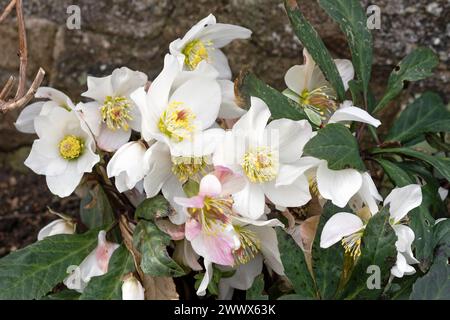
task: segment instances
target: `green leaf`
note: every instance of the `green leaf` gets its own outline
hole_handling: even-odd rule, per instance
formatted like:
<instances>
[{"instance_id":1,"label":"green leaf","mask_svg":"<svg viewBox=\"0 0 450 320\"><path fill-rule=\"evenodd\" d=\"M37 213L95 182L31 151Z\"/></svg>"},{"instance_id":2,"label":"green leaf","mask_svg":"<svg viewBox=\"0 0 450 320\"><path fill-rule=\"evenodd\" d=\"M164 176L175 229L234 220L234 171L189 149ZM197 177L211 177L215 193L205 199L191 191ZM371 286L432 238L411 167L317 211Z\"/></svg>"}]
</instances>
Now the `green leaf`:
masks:
<instances>
[{"instance_id":1,"label":"green leaf","mask_svg":"<svg viewBox=\"0 0 450 320\"><path fill-rule=\"evenodd\" d=\"M80 204L80 216L83 223L90 229L96 228L111 224L114 220L114 215L113 210L110 204L107 196L104 190L100 185L96 185L93 189L89 190L89 192L86 196L81 199Z\"/></svg>"},{"instance_id":2,"label":"green leaf","mask_svg":"<svg viewBox=\"0 0 450 320\"><path fill-rule=\"evenodd\" d=\"M123 277L135 270L133 257L123 243L119 248L115 250L108 264L108 272L104 275L92 278L88 284L80 298L82 300L122 300L122 294L121 289L123 281Z\"/></svg>"},{"instance_id":3,"label":"green leaf","mask_svg":"<svg viewBox=\"0 0 450 320\"><path fill-rule=\"evenodd\" d=\"M316 136L311 139L304 147L304 153L306 154L320 159L327 160L329 169L336 170L344 169L349 167L364 171L365 167L359 153L359 149L358 144L355 138L351 133L348 128L341 124L329 124L318 131Z\"/></svg>"},{"instance_id":4,"label":"green leaf","mask_svg":"<svg viewBox=\"0 0 450 320\"><path fill-rule=\"evenodd\" d=\"M46 238L20 250L16 251L1 259L0 260L0 299L37 299L43 296L52 290L54 286L61 282L68 276L67 270L68 266L79 265L84 258L96 247L99 229L95 229L80 235L57 235Z\"/></svg>"},{"instance_id":5,"label":"green leaf","mask_svg":"<svg viewBox=\"0 0 450 320\"><path fill-rule=\"evenodd\" d=\"M77 300L79 299L81 294L74 290L66 289L59 292L42 297L40 300Z\"/></svg>"},{"instance_id":6,"label":"green leaf","mask_svg":"<svg viewBox=\"0 0 450 320\"><path fill-rule=\"evenodd\" d=\"M268 296L264 294L263 295L264 287L264 276L265 275L261 274L260 275L256 277L251 288L246 291L246 300L268 300Z\"/></svg>"},{"instance_id":7,"label":"green leaf","mask_svg":"<svg viewBox=\"0 0 450 320\"><path fill-rule=\"evenodd\" d=\"M317 32L305 18L299 8L295 0L285 0L285 7L294 32L303 45L308 51L335 90L339 101L343 101L345 97L345 89L341 78L335 63L323 42Z\"/></svg>"},{"instance_id":8,"label":"green leaf","mask_svg":"<svg viewBox=\"0 0 450 320\"><path fill-rule=\"evenodd\" d=\"M406 148L388 148L384 149L376 149L372 151L372 154L389 153L394 153L418 159L423 161L429 164L435 168L443 177L450 181L450 158L429 155L412 149Z\"/></svg>"},{"instance_id":9,"label":"green leaf","mask_svg":"<svg viewBox=\"0 0 450 320\"><path fill-rule=\"evenodd\" d=\"M373 112L374 113L378 112L381 110L402 91L405 81L416 81L424 79L432 75L433 69L438 65L439 61L437 56L431 49L427 48L419 47L405 57L391 73L388 82L386 93Z\"/></svg>"},{"instance_id":10,"label":"green leaf","mask_svg":"<svg viewBox=\"0 0 450 320\"><path fill-rule=\"evenodd\" d=\"M373 56L372 47L373 49L372 36L367 27L367 18L359 0L319 0L319 3L324 10L337 22L344 33L346 35L352 56L352 61L359 79L361 80L364 94L367 98L369 84L371 73L371 68Z\"/></svg>"},{"instance_id":11,"label":"green leaf","mask_svg":"<svg viewBox=\"0 0 450 320\"><path fill-rule=\"evenodd\" d=\"M297 294L287 294L289 295L285 295L278 298L277 300L313 300L314 298L309 297L305 297L301 295Z\"/></svg>"},{"instance_id":12,"label":"green leaf","mask_svg":"<svg viewBox=\"0 0 450 320\"><path fill-rule=\"evenodd\" d=\"M293 285L295 292L305 298L316 299L317 295L313 278L312 278L307 265L304 253L301 249L295 242L290 235L280 228L276 229L282 263L285 269L285 273Z\"/></svg>"},{"instance_id":13,"label":"green leaf","mask_svg":"<svg viewBox=\"0 0 450 320\"><path fill-rule=\"evenodd\" d=\"M383 169L389 177L392 182L393 182L395 186L399 187L403 187L410 184L414 183L414 179L404 170L396 164L393 162L383 159L379 158L375 158L375 162L376 161L381 165Z\"/></svg>"},{"instance_id":14,"label":"green leaf","mask_svg":"<svg viewBox=\"0 0 450 320\"><path fill-rule=\"evenodd\" d=\"M412 291L413 284L417 281L418 277L418 273L411 275L404 275L404 277L399 279L395 278L391 286L386 294L384 294L382 298L383 300L387 299L394 300L408 300L410 295Z\"/></svg>"},{"instance_id":15,"label":"green leaf","mask_svg":"<svg viewBox=\"0 0 450 320\"><path fill-rule=\"evenodd\" d=\"M340 282L344 261L344 251L340 242L326 249L320 248L320 238L323 228L328 220L337 212L347 211L350 209L345 209L339 208L333 205L328 201L324 207L316 233L312 249L312 266L317 288L320 295L321 299L332 299L336 293Z\"/></svg>"},{"instance_id":16,"label":"green leaf","mask_svg":"<svg viewBox=\"0 0 450 320\"><path fill-rule=\"evenodd\" d=\"M134 231L133 238L134 247L142 254L141 264L141 268L143 272L152 276L161 276L176 277L184 275L185 271L170 257L166 249L171 240L169 236L161 231L153 222L142 220L138 222L138 223Z\"/></svg>"},{"instance_id":17,"label":"green leaf","mask_svg":"<svg viewBox=\"0 0 450 320\"><path fill-rule=\"evenodd\" d=\"M423 94L411 104L403 111L390 130L385 140L388 141L397 141L404 142L416 137L424 133L433 132L444 132L450 130L450 113L446 108L441 98L436 93L427 92Z\"/></svg>"},{"instance_id":18,"label":"green leaf","mask_svg":"<svg viewBox=\"0 0 450 320\"><path fill-rule=\"evenodd\" d=\"M358 259L344 290L343 296L346 299L377 299L381 294L384 286L388 281L390 274L390 270L396 261L397 251L395 245L397 237L389 222L390 216L387 208L384 208L370 219L365 229L362 239L361 255ZM367 280L371 274L367 273L368 267L373 265L380 267L381 285L381 289L369 289L367 285Z\"/></svg>"},{"instance_id":19,"label":"green leaf","mask_svg":"<svg viewBox=\"0 0 450 320\"><path fill-rule=\"evenodd\" d=\"M135 219L143 219L147 220L152 221L156 218L160 218L168 216L169 210L170 210L170 206L167 200L161 194L156 196L145 200L136 208L135 215Z\"/></svg>"},{"instance_id":20,"label":"green leaf","mask_svg":"<svg viewBox=\"0 0 450 320\"><path fill-rule=\"evenodd\" d=\"M410 298L412 300L450 300L450 267L447 261L439 261L432 266L427 274L422 277L415 282Z\"/></svg>"},{"instance_id":21,"label":"green leaf","mask_svg":"<svg viewBox=\"0 0 450 320\"><path fill-rule=\"evenodd\" d=\"M273 119L288 118L288 119L297 120L308 119L307 115L299 105L275 89L266 84L255 76L256 75L247 72L243 72L238 79L237 82L238 95L243 102L244 100L246 105L249 105L251 96L257 97L263 100L269 107Z\"/></svg>"}]
</instances>

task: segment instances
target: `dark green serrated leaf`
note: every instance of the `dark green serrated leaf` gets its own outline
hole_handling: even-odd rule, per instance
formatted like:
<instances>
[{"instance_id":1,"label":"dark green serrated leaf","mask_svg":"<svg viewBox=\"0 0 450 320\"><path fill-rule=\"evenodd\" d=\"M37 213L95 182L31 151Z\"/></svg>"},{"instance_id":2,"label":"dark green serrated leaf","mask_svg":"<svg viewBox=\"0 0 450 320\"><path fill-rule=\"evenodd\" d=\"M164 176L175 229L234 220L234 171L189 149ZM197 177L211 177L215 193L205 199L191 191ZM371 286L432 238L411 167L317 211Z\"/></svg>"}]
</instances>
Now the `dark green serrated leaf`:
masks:
<instances>
[{"instance_id":1,"label":"dark green serrated leaf","mask_svg":"<svg viewBox=\"0 0 450 320\"><path fill-rule=\"evenodd\" d=\"M432 266L427 274L422 277L415 282L410 298L412 300L450 300L450 265L445 261L439 261Z\"/></svg>"},{"instance_id":2,"label":"dark green serrated leaf","mask_svg":"<svg viewBox=\"0 0 450 320\"><path fill-rule=\"evenodd\" d=\"M156 218L161 218L167 216L169 212L170 206L169 202L161 194L156 196L145 200L136 208L135 215L135 219L143 219L147 220L152 221Z\"/></svg>"},{"instance_id":3,"label":"dark green serrated leaf","mask_svg":"<svg viewBox=\"0 0 450 320\"><path fill-rule=\"evenodd\" d=\"M84 234L76 235L57 235L46 238L20 250L16 251L1 259L0 260L0 299L37 299L43 296L52 290L54 286L63 281L64 278L68 276L67 267L74 265L79 265L84 258L96 247L97 241L98 229L94 229Z\"/></svg>"},{"instance_id":4,"label":"dark green serrated leaf","mask_svg":"<svg viewBox=\"0 0 450 320\"><path fill-rule=\"evenodd\" d=\"M372 217L369 221L365 229L362 239L361 255L358 260L354 268L343 292L342 297L346 299L376 299L380 297L384 286L388 281L390 274L390 270L396 261L397 251L395 245L397 237L389 222L390 216L386 207ZM380 267L381 285L381 289L369 289L367 285L367 279L371 275L367 273L368 267L373 265Z\"/></svg>"},{"instance_id":5,"label":"dark green serrated leaf","mask_svg":"<svg viewBox=\"0 0 450 320\"><path fill-rule=\"evenodd\" d=\"M444 132L450 130L450 113L446 108L441 98L436 93L427 92L423 94L405 109L394 123L385 140L388 141L397 141L404 142L416 137L424 133L433 132Z\"/></svg>"},{"instance_id":6,"label":"dark green serrated leaf","mask_svg":"<svg viewBox=\"0 0 450 320\"><path fill-rule=\"evenodd\" d=\"M171 240L169 236L161 231L153 222L141 220L137 225L134 231L133 240L134 247L140 252L142 257L141 262L141 268L143 272L152 276L165 276L176 277L184 275L185 272L169 255L166 248L170 243Z\"/></svg>"},{"instance_id":7,"label":"dark green serrated leaf","mask_svg":"<svg viewBox=\"0 0 450 320\"><path fill-rule=\"evenodd\" d=\"M312 265L317 289L320 295L321 299L332 299L336 293L340 282L343 269L344 259L344 250L341 244L338 243L326 249L320 248L320 238L323 228L332 215L338 212L349 212L350 209L345 209L334 206L328 201L324 207L316 233L312 249Z\"/></svg>"},{"instance_id":8,"label":"dark green serrated leaf","mask_svg":"<svg viewBox=\"0 0 450 320\"><path fill-rule=\"evenodd\" d=\"M285 7L294 32L303 45L308 51L336 92L339 101L343 101L345 97L345 89L341 78L335 63L323 42L317 32L305 18L298 6L295 0L285 0Z\"/></svg>"},{"instance_id":9,"label":"dark green serrated leaf","mask_svg":"<svg viewBox=\"0 0 450 320\"><path fill-rule=\"evenodd\" d=\"M399 279L395 278L389 290L383 295L383 299L398 300L409 300L409 297L412 291L413 284L417 281L418 277L418 273L411 275L404 275L404 277Z\"/></svg>"},{"instance_id":10,"label":"dark green serrated leaf","mask_svg":"<svg viewBox=\"0 0 450 320\"><path fill-rule=\"evenodd\" d=\"M296 120L309 119L299 105L275 89L266 84L255 76L254 74L244 72L239 76L237 83L238 96L244 101L246 105L249 105L251 96L257 97L263 100L268 106L271 112L272 119L288 118L289 119Z\"/></svg>"},{"instance_id":11,"label":"dark green serrated leaf","mask_svg":"<svg viewBox=\"0 0 450 320\"><path fill-rule=\"evenodd\" d=\"M264 276L265 275L261 274L260 275L256 277L251 288L246 291L246 300L268 300L268 296L264 294L263 295L264 287Z\"/></svg>"},{"instance_id":12,"label":"dark green serrated leaf","mask_svg":"<svg viewBox=\"0 0 450 320\"><path fill-rule=\"evenodd\" d=\"M396 164L393 162L384 159L378 158L374 159L381 165L383 169L389 177L392 182L393 182L395 186L399 187L403 187L410 184L414 183L414 179L404 170Z\"/></svg>"},{"instance_id":13,"label":"dark green serrated leaf","mask_svg":"<svg viewBox=\"0 0 450 320\"><path fill-rule=\"evenodd\" d=\"M420 47L413 51L400 62L390 75L388 82L386 93L373 112L374 113L378 112L381 110L402 91L405 81L416 81L424 79L432 75L433 69L438 65L439 61L437 56L431 49Z\"/></svg>"},{"instance_id":14,"label":"dark green serrated leaf","mask_svg":"<svg viewBox=\"0 0 450 320\"><path fill-rule=\"evenodd\" d=\"M96 185L93 189L91 189L87 195L81 199L80 204L80 216L83 223L90 229L99 227L110 224L114 221L114 215L113 210L110 204L107 196L104 190L100 185Z\"/></svg>"},{"instance_id":15,"label":"dark green serrated leaf","mask_svg":"<svg viewBox=\"0 0 450 320\"><path fill-rule=\"evenodd\" d=\"M352 56L352 61L359 79L361 80L364 94L367 97L369 81L371 74L371 68L373 56L372 47L373 49L372 36L367 27L367 18L359 0L319 0L319 3L324 10L337 22L344 33L346 35Z\"/></svg>"},{"instance_id":16,"label":"dark green serrated leaf","mask_svg":"<svg viewBox=\"0 0 450 320\"><path fill-rule=\"evenodd\" d=\"M345 169L349 167L363 171L365 170L365 166L360 156L358 144L355 138L351 133L348 128L341 124L329 124L318 131L316 136L311 139L304 147L304 154L328 161L328 169L337 170Z\"/></svg>"},{"instance_id":17,"label":"dark green serrated leaf","mask_svg":"<svg viewBox=\"0 0 450 320\"><path fill-rule=\"evenodd\" d=\"M104 275L92 278L83 292L79 300L122 300L122 295L121 289L124 275L135 271L134 263L134 260L125 245L121 245L118 249L115 250L108 264L108 272Z\"/></svg>"},{"instance_id":18,"label":"dark green serrated leaf","mask_svg":"<svg viewBox=\"0 0 450 320\"><path fill-rule=\"evenodd\" d=\"M406 148L387 148L385 149L376 149L372 151L372 154L388 153L392 153L399 154L418 159L423 161L429 164L435 168L443 177L450 181L450 158L429 155L412 149Z\"/></svg>"},{"instance_id":19,"label":"dark green serrated leaf","mask_svg":"<svg viewBox=\"0 0 450 320\"><path fill-rule=\"evenodd\" d=\"M308 269L304 253L295 242L290 235L280 228L276 229L281 259L287 276L293 285L295 292L305 298L313 299L317 299L317 293L315 287L314 281Z\"/></svg>"}]
</instances>

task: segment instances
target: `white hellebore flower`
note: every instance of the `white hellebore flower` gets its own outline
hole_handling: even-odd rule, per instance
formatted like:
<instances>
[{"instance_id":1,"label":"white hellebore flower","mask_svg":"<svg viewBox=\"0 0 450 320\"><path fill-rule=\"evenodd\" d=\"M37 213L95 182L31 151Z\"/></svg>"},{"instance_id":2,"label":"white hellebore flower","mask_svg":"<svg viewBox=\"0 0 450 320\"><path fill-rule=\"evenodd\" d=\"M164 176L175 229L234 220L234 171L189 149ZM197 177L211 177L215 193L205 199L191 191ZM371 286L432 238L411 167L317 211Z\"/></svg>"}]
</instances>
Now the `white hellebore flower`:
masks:
<instances>
[{"instance_id":1,"label":"white hellebore flower","mask_svg":"<svg viewBox=\"0 0 450 320\"><path fill-rule=\"evenodd\" d=\"M211 14L200 21L189 30L182 39L177 39L172 42L169 47L170 53L174 55L184 63L184 68L188 70L195 70L201 61L206 61L212 65L220 74L220 79L231 79L231 71L226 57L220 49L236 39L248 39L251 35L251 31L245 28L239 26L228 24L216 23L216 17Z\"/></svg>"},{"instance_id":2,"label":"white hellebore flower","mask_svg":"<svg viewBox=\"0 0 450 320\"><path fill-rule=\"evenodd\" d=\"M47 184L51 192L61 197L69 196L75 189L81 180L85 172L91 172L94 165L99 161L99 157L95 152L95 142L87 126L80 118L79 114L75 111L68 111L62 108L53 108L45 115L40 115L35 118L34 125L39 139L34 141L30 154L25 161L25 165L32 169L35 173L46 176Z\"/></svg>"},{"instance_id":3,"label":"white hellebore flower","mask_svg":"<svg viewBox=\"0 0 450 320\"><path fill-rule=\"evenodd\" d=\"M419 206L422 201L422 193L419 185L409 185L404 187L394 189L386 198L384 202L384 206L389 205L390 222L397 236L396 249L397 247L397 263L391 270L392 274L397 277L401 277L405 274L411 274L415 272L414 268L408 264L419 263L414 257L411 248L412 243L415 237L412 229L405 225L400 224L401 220L413 209ZM356 259L360 254L361 238L367 223L371 216L366 207L354 214L345 212L340 212L333 215L326 223L322 231L320 242L321 248L327 248L341 241L347 253Z\"/></svg>"},{"instance_id":4,"label":"white hellebore flower","mask_svg":"<svg viewBox=\"0 0 450 320\"><path fill-rule=\"evenodd\" d=\"M102 230L98 235L98 245L81 263L78 267L74 269L70 275L62 281L69 288L83 293L83 291L92 277L100 276L107 273L109 261L113 253L119 246L118 244L110 242L106 240L106 232Z\"/></svg>"},{"instance_id":5,"label":"white hellebore flower","mask_svg":"<svg viewBox=\"0 0 450 320\"><path fill-rule=\"evenodd\" d=\"M76 223L75 223L71 220L70 220L62 218L51 222L40 230L37 237L38 241L42 240L47 237L60 234L74 234L76 229Z\"/></svg>"},{"instance_id":6,"label":"white hellebore flower","mask_svg":"<svg viewBox=\"0 0 450 320\"><path fill-rule=\"evenodd\" d=\"M226 132L223 142L219 144L213 158L214 164L225 166L246 177L246 187L241 191L233 195L234 202L233 209L244 217L257 219L264 214L265 196L277 206L290 207L304 206L311 198L308 181L304 173L305 169L301 161L303 147L312 136L312 128L306 120L296 121L285 119L276 120L266 125L271 115L267 106L260 98L252 97L250 110L241 117L231 130Z\"/></svg>"},{"instance_id":7,"label":"white hellebore flower","mask_svg":"<svg viewBox=\"0 0 450 320\"><path fill-rule=\"evenodd\" d=\"M47 99L47 101L39 101L31 104L25 107L21 112L15 123L15 126L17 130L24 133L28 133L32 134L36 132L34 125L34 121L37 116L46 114L53 108L58 107L70 110L74 109L75 106L69 97L60 91L49 87L41 87L36 90L35 98Z\"/></svg>"},{"instance_id":8,"label":"white hellebore flower","mask_svg":"<svg viewBox=\"0 0 450 320\"><path fill-rule=\"evenodd\" d=\"M88 90L81 95L96 100L88 103L79 104L79 108L82 112L84 120L87 122L95 137L98 145L100 149L110 152L114 151L124 144L129 141L132 129L136 131L140 131L141 119L140 114L134 103L130 98L130 94L138 88L144 86L147 81L147 76L141 72L131 70L125 67L114 69L111 75L104 77L87 77Z\"/></svg>"},{"instance_id":9,"label":"white hellebore flower","mask_svg":"<svg viewBox=\"0 0 450 320\"><path fill-rule=\"evenodd\" d=\"M122 294L122 300L144 300L145 298L145 294L144 296L145 291L141 283L140 283L132 274L127 276L124 280L121 288Z\"/></svg>"}]
</instances>

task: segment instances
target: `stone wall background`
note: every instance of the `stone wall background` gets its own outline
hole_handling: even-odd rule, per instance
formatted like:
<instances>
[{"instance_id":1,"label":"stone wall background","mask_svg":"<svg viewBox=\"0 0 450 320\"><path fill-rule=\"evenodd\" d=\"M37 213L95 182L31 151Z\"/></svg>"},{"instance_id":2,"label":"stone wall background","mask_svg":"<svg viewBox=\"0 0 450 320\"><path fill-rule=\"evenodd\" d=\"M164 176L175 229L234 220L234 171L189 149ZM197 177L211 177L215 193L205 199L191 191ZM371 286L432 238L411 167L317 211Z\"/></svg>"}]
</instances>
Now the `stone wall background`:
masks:
<instances>
[{"instance_id":1,"label":"stone wall background","mask_svg":"<svg viewBox=\"0 0 450 320\"><path fill-rule=\"evenodd\" d=\"M220 22L238 24L250 28L254 32L251 40L234 42L225 49L235 76L242 67L249 67L266 82L279 89L284 89L283 77L287 69L293 65L302 63L301 46L293 34L284 10L281 0L202 0L192 1L170 0L23 0L29 47L29 79L33 77L40 65L47 71L44 83L66 92L75 101L79 101L79 94L85 90L87 75L103 76L108 74L116 67L125 66L147 73L150 79L154 78L162 68L163 58L171 41L181 36L197 21L210 13L214 13ZM406 92L381 116L385 124L394 120L393 116L405 101L426 89L437 91L449 103L450 61L450 0L445 0L363 0L363 5L376 4L381 8L381 30L372 30L375 46L372 84L376 94L380 94L385 86L387 78L397 62L418 45L432 47L439 55L441 62L434 77L408 86ZM34 174L22 164L35 137L18 133L13 125L19 110L0 117L0 256L34 241L38 229L55 218L46 212L48 206L65 213L76 212L79 203L75 196L61 200L50 194L45 184L45 178ZM326 15L314 0L298 0L301 8L323 38L334 57L349 58L349 51L343 35L337 26ZM10 74L17 74L19 63L17 56L17 31L13 13L4 24L0 24L0 86L4 83ZM81 30L70 30L66 29L67 7L73 3L81 7ZM10 0L0 0L0 9L4 8Z\"/></svg>"}]
</instances>

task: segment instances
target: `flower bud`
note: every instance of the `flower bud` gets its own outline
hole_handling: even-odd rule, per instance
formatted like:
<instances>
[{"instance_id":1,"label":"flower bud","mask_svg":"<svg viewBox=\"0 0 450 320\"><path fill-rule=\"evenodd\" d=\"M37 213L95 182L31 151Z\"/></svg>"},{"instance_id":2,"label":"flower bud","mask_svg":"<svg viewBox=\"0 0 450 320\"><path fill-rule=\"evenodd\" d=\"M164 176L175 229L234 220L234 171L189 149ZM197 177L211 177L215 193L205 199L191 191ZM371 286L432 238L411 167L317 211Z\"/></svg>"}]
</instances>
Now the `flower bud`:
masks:
<instances>
[{"instance_id":1,"label":"flower bud","mask_svg":"<svg viewBox=\"0 0 450 320\"><path fill-rule=\"evenodd\" d=\"M74 234L76 229L76 222L75 224L72 220L64 219L58 219L54 221L53 221L44 227L40 230L37 237L39 241L47 237L60 234Z\"/></svg>"},{"instance_id":2,"label":"flower bud","mask_svg":"<svg viewBox=\"0 0 450 320\"><path fill-rule=\"evenodd\" d=\"M122 299L125 300L144 300L144 289L140 282L131 274L124 279L122 286Z\"/></svg>"}]
</instances>

